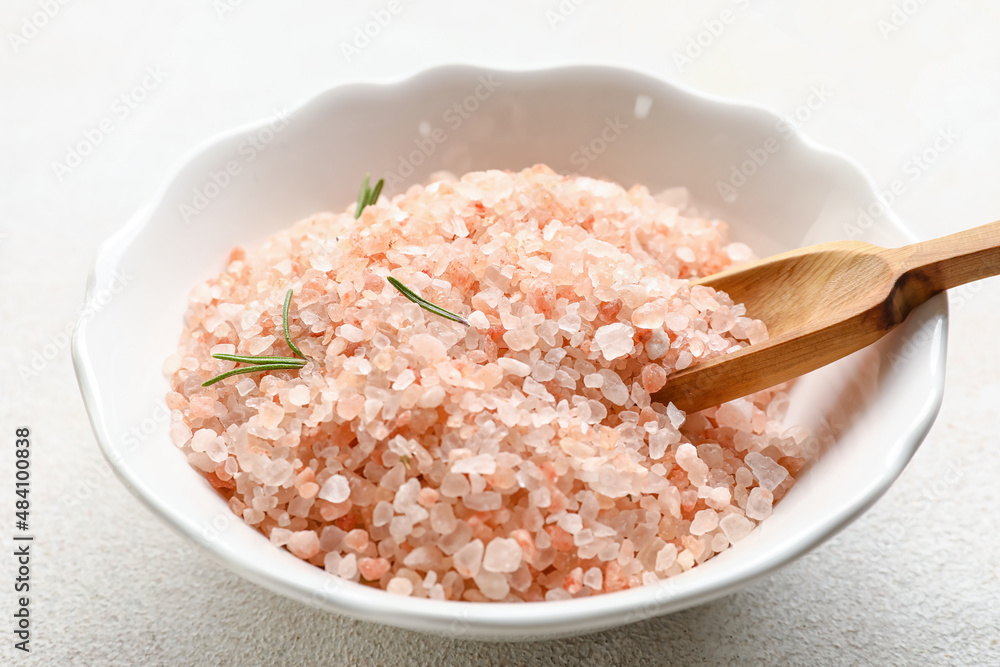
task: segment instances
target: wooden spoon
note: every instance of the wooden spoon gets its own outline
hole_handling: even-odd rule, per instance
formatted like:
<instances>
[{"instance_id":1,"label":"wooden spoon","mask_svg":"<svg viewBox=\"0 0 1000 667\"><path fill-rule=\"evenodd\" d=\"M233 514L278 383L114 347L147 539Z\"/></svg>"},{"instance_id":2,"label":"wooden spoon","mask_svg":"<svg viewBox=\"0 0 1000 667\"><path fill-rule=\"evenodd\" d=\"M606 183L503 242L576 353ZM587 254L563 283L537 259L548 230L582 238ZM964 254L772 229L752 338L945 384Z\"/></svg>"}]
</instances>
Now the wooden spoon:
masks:
<instances>
[{"instance_id":1,"label":"wooden spoon","mask_svg":"<svg viewBox=\"0 0 1000 667\"><path fill-rule=\"evenodd\" d=\"M768 388L831 363L878 340L905 319L914 308L936 294L962 284L1000 274L1000 221L940 238L889 250L860 241L841 241L819 244L781 254L691 282L728 293L736 303L745 303L748 316L762 320L768 326L769 340L671 374L662 389L651 396L655 402L671 402L686 412L697 411Z\"/></svg>"}]
</instances>

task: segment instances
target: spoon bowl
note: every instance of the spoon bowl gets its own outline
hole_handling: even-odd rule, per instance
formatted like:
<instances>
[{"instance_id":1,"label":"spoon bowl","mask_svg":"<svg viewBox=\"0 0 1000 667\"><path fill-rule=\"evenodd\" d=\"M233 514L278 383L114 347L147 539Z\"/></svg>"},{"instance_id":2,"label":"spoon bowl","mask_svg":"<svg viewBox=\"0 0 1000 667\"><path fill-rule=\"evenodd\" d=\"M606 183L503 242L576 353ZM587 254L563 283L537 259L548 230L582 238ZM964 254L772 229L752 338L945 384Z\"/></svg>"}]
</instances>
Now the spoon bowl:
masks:
<instances>
[{"instance_id":1,"label":"spoon bowl","mask_svg":"<svg viewBox=\"0 0 1000 667\"><path fill-rule=\"evenodd\" d=\"M912 310L936 294L965 283L1000 274L1000 221L933 240L890 250L859 241L837 241L799 249L754 262L692 282L727 293L736 302L745 304L748 314L765 322L770 337L765 341L672 374L654 398L664 403L670 402L686 412L694 412L768 388L822 367L873 343L904 321Z\"/></svg>"}]
</instances>

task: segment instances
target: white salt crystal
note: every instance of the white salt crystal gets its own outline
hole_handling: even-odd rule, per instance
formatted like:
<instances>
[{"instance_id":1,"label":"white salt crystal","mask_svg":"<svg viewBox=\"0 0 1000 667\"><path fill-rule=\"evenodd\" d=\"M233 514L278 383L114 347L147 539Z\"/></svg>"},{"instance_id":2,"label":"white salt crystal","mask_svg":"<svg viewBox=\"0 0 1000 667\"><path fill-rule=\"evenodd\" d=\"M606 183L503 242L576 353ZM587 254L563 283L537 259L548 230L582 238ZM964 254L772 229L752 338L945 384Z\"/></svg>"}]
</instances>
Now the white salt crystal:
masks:
<instances>
[{"instance_id":1,"label":"white salt crystal","mask_svg":"<svg viewBox=\"0 0 1000 667\"><path fill-rule=\"evenodd\" d=\"M196 430L190 442L191 449L196 452L205 452L208 446L219 437L215 430L206 428Z\"/></svg>"},{"instance_id":2,"label":"white salt crystal","mask_svg":"<svg viewBox=\"0 0 1000 667\"><path fill-rule=\"evenodd\" d=\"M475 473L487 475L493 474L496 470L496 459L492 455L486 454L480 454L475 456L458 460L451 467L451 473Z\"/></svg>"},{"instance_id":3,"label":"white salt crystal","mask_svg":"<svg viewBox=\"0 0 1000 667\"><path fill-rule=\"evenodd\" d=\"M539 339L539 337L533 329L521 326L517 328L509 331L503 334L503 339L511 350L516 351L520 351L527 350L535 346Z\"/></svg>"},{"instance_id":4,"label":"white salt crystal","mask_svg":"<svg viewBox=\"0 0 1000 667\"><path fill-rule=\"evenodd\" d=\"M349 358L344 361L343 367L345 371L354 375L366 376L372 371L372 364L365 358L361 356L355 356Z\"/></svg>"},{"instance_id":5,"label":"white salt crystal","mask_svg":"<svg viewBox=\"0 0 1000 667\"><path fill-rule=\"evenodd\" d=\"M457 522L452 505L445 502L438 502L431 507L429 512L431 528L437 533L441 535L449 535L456 529Z\"/></svg>"},{"instance_id":6,"label":"white salt crystal","mask_svg":"<svg viewBox=\"0 0 1000 667\"><path fill-rule=\"evenodd\" d=\"M502 502L502 498L500 493L493 491L484 491L477 493L472 493L468 494L463 497L463 504L470 509L474 511L491 511L500 509Z\"/></svg>"},{"instance_id":7,"label":"white salt crystal","mask_svg":"<svg viewBox=\"0 0 1000 667\"><path fill-rule=\"evenodd\" d=\"M730 514L719 520L719 527L726 536L730 543L735 543L747 536L752 531L754 524L744 517L737 514Z\"/></svg>"},{"instance_id":8,"label":"white salt crystal","mask_svg":"<svg viewBox=\"0 0 1000 667\"><path fill-rule=\"evenodd\" d=\"M582 324L582 320L580 316L574 313L568 313L559 319L558 324L561 330L565 331L568 333L572 334L580 331Z\"/></svg>"},{"instance_id":9,"label":"white salt crystal","mask_svg":"<svg viewBox=\"0 0 1000 667\"><path fill-rule=\"evenodd\" d=\"M634 346L633 339L634 329L628 324L618 322L598 328L594 336L594 344L599 349L606 360L610 361L625 356L631 352Z\"/></svg>"},{"instance_id":10,"label":"white salt crystal","mask_svg":"<svg viewBox=\"0 0 1000 667\"><path fill-rule=\"evenodd\" d=\"M293 387L289 392L288 397L290 402L294 405L299 406L303 406L307 404L311 398L309 387L303 384L300 384Z\"/></svg>"},{"instance_id":11,"label":"white salt crystal","mask_svg":"<svg viewBox=\"0 0 1000 667\"><path fill-rule=\"evenodd\" d=\"M282 407L270 400L264 400L258 407L258 415L260 426L267 429L273 429L278 427L284 416L284 411Z\"/></svg>"},{"instance_id":12,"label":"white salt crystal","mask_svg":"<svg viewBox=\"0 0 1000 667\"><path fill-rule=\"evenodd\" d=\"M443 343L437 337L427 334L417 334L410 337L408 342L415 355L429 361L433 361L447 357L447 349Z\"/></svg>"},{"instance_id":13,"label":"white salt crystal","mask_svg":"<svg viewBox=\"0 0 1000 667\"><path fill-rule=\"evenodd\" d=\"M566 513L561 516L557 522L558 527L571 534L577 534L582 528L582 519L577 513Z\"/></svg>"},{"instance_id":14,"label":"white salt crystal","mask_svg":"<svg viewBox=\"0 0 1000 667\"><path fill-rule=\"evenodd\" d=\"M583 579L583 584L595 591L601 591L603 587L603 573L601 569L595 566L587 570L584 574Z\"/></svg>"},{"instance_id":15,"label":"white salt crystal","mask_svg":"<svg viewBox=\"0 0 1000 667\"><path fill-rule=\"evenodd\" d=\"M757 452L753 452L746 455L744 460L760 483L760 485L769 491L773 491L788 475L788 471L769 457Z\"/></svg>"},{"instance_id":16,"label":"white salt crystal","mask_svg":"<svg viewBox=\"0 0 1000 667\"><path fill-rule=\"evenodd\" d=\"M678 551L676 545L668 542L657 554L655 568L658 571L664 571L671 567L675 562L678 555Z\"/></svg>"},{"instance_id":17,"label":"white salt crystal","mask_svg":"<svg viewBox=\"0 0 1000 667\"><path fill-rule=\"evenodd\" d=\"M628 388L617 373L608 369L601 369L599 372L603 379L602 384L600 388L603 396L609 401L619 406L625 405L629 398L629 392Z\"/></svg>"},{"instance_id":18,"label":"white salt crystal","mask_svg":"<svg viewBox=\"0 0 1000 667\"><path fill-rule=\"evenodd\" d=\"M483 542L479 539L475 539L458 550L453 556L453 560L455 571L465 578L473 577L478 573L481 566L484 550Z\"/></svg>"},{"instance_id":19,"label":"white salt crystal","mask_svg":"<svg viewBox=\"0 0 1000 667\"><path fill-rule=\"evenodd\" d=\"M482 563L482 568L489 572L507 573L516 571L520 565L522 557L522 549L515 539L494 538L486 547Z\"/></svg>"},{"instance_id":20,"label":"white salt crystal","mask_svg":"<svg viewBox=\"0 0 1000 667\"><path fill-rule=\"evenodd\" d=\"M292 531L282 528L276 527L272 529L269 538L271 544L277 547L281 547L287 544L293 533Z\"/></svg>"},{"instance_id":21,"label":"white salt crystal","mask_svg":"<svg viewBox=\"0 0 1000 667\"><path fill-rule=\"evenodd\" d=\"M505 373L519 377L525 377L531 372L531 367L520 361L507 357L501 357L497 359L497 363Z\"/></svg>"},{"instance_id":22,"label":"white salt crystal","mask_svg":"<svg viewBox=\"0 0 1000 667\"><path fill-rule=\"evenodd\" d=\"M632 323L637 327L648 329L656 329L662 326L665 320L667 304L665 300L659 299L645 304L634 310L631 319Z\"/></svg>"},{"instance_id":23,"label":"white salt crystal","mask_svg":"<svg viewBox=\"0 0 1000 667\"><path fill-rule=\"evenodd\" d=\"M235 383L234 387L241 397L246 396L251 391L257 387L257 383L253 378L247 377L243 377Z\"/></svg>"},{"instance_id":24,"label":"white salt crystal","mask_svg":"<svg viewBox=\"0 0 1000 667\"><path fill-rule=\"evenodd\" d=\"M439 385L434 385L425 390L418 400L417 406L423 408L431 408L438 407L444 401L446 394L445 388Z\"/></svg>"},{"instance_id":25,"label":"white salt crystal","mask_svg":"<svg viewBox=\"0 0 1000 667\"><path fill-rule=\"evenodd\" d=\"M600 388L603 384L604 380L603 376L599 373L595 372L596 373L589 374L584 377L584 385L589 388Z\"/></svg>"},{"instance_id":26,"label":"white salt crystal","mask_svg":"<svg viewBox=\"0 0 1000 667\"><path fill-rule=\"evenodd\" d=\"M318 494L318 498L334 503L340 503L346 501L350 495L350 486L347 478L342 475L334 475L325 482Z\"/></svg>"},{"instance_id":27,"label":"white salt crystal","mask_svg":"<svg viewBox=\"0 0 1000 667\"><path fill-rule=\"evenodd\" d=\"M468 479L462 474L457 474L448 472L443 478L439 489L441 494L446 497L457 498L470 492L470 485Z\"/></svg>"},{"instance_id":28,"label":"white salt crystal","mask_svg":"<svg viewBox=\"0 0 1000 667\"><path fill-rule=\"evenodd\" d=\"M222 438L220 437L215 437L206 447L205 452L212 461L218 463L224 461L228 458L229 452Z\"/></svg>"},{"instance_id":29,"label":"white salt crystal","mask_svg":"<svg viewBox=\"0 0 1000 667\"><path fill-rule=\"evenodd\" d=\"M747 500L745 513L748 518L760 521L767 518L772 513L773 495L768 489L760 487L755 487L750 492Z\"/></svg>"},{"instance_id":30,"label":"white salt crystal","mask_svg":"<svg viewBox=\"0 0 1000 667\"><path fill-rule=\"evenodd\" d=\"M281 486L295 473L289 461L282 459L278 459L270 462L260 473L259 478L264 485L273 486Z\"/></svg>"},{"instance_id":31,"label":"white salt crystal","mask_svg":"<svg viewBox=\"0 0 1000 667\"><path fill-rule=\"evenodd\" d=\"M394 510L391 503L384 501L379 501L373 511L373 525L378 526L383 526L389 523L392 519L394 515Z\"/></svg>"},{"instance_id":32,"label":"white salt crystal","mask_svg":"<svg viewBox=\"0 0 1000 667\"><path fill-rule=\"evenodd\" d=\"M476 310L471 313L467 319L472 326L479 330L484 330L490 327L489 321L486 315L482 311Z\"/></svg>"},{"instance_id":33,"label":"white salt crystal","mask_svg":"<svg viewBox=\"0 0 1000 667\"><path fill-rule=\"evenodd\" d=\"M688 473L689 479L693 485L697 487L704 485L709 469L707 464L702 461L698 456L697 450L691 443L684 443L679 446L675 456L677 464Z\"/></svg>"},{"instance_id":34,"label":"white salt crystal","mask_svg":"<svg viewBox=\"0 0 1000 667\"><path fill-rule=\"evenodd\" d=\"M247 348L250 355L258 355L269 349L276 339L275 336L257 337L250 338L247 344Z\"/></svg>"},{"instance_id":35,"label":"white salt crystal","mask_svg":"<svg viewBox=\"0 0 1000 667\"><path fill-rule=\"evenodd\" d=\"M719 520L717 512L711 509L705 509L696 513L690 525L690 534L699 536L715 529L718 525Z\"/></svg>"},{"instance_id":36,"label":"white salt crystal","mask_svg":"<svg viewBox=\"0 0 1000 667\"><path fill-rule=\"evenodd\" d=\"M413 583L406 577L397 576L392 578L387 582L386 587L387 592L399 595L408 596L413 592Z\"/></svg>"},{"instance_id":37,"label":"white salt crystal","mask_svg":"<svg viewBox=\"0 0 1000 667\"><path fill-rule=\"evenodd\" d=\"M338 329L337 333L347 341L353 343L361 342L364 338L364 333L362 329L352 324L345 323Z\"/></svg>"},{"instance_id":38,"label":"white salt crystal","mask_svg":"<svg viewBox=\"0 0 1000 667\"><path fill-rule=\"evenodd\" d=\"M393 391L403 391L412 384L416 379L416 375L412 369L408 368L401 372L393 383L392 386Z\"/></svg>"},{"instance_id":39,"label":"white salt crystal","mask_svg":"<svg viewBox=\"0 0 1000 667\"><path fill-rule=\"evenodd\" d=\"M474 579L477 586L484 596L492 600L501 600L507 596L510 590L509 584L506 577L502 574L485 571L481 571Z\"/></svg>"}]
</instances>

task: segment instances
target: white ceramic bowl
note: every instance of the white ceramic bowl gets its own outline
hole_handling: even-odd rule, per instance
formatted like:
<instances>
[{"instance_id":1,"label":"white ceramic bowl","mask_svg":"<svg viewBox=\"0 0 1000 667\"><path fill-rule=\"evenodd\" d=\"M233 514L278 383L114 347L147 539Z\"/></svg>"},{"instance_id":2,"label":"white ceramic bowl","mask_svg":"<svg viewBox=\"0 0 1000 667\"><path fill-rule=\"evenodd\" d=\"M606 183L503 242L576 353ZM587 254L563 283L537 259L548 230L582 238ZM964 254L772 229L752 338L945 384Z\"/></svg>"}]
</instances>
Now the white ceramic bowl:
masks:
<instances>
[{"instance_id":1,"label":"white ceramic bowl","mask_svg":"<svg viewBox=\"0 0 1000 667\"><path fill-rule=\"evenodd\" d=\"M72 351L80 385L100 447L124 483L168 524L254 583L315 606L346 615L417 630L487 639L520 639L588 632L686 608L725 595L805 553L838 531L872 504L899 474L932 424L942 396L947 314L943 295L923 305L898 330L877 345L801 380L792 398L789 422L832 426L837 442L751 535L711 561L658 585L568 601L520 604L449 602L404 598L335 578L279 549L236 517L168 439L161 362L175 349L190 288L220 271L231 246L253 247L273 233L318 210L341 210L354 198L362 174L397 174L386 190L390 195L442 168L458 173L485 168L519 169L542 161L559 171L583 173L656 189L685 184L705 208L732 222L734 238L748 242L762 255L859 233L866 240L891 247L913 239L882 203L871 181L854 162L799 137L769 111L696 93L645 74L597 65L517 72L449 65L400 81L336 87L277 117L242 127L209 141L183 162L153 199L100 249L88 286L89 308L76 332Z\"/></svg>"}]
</instances>

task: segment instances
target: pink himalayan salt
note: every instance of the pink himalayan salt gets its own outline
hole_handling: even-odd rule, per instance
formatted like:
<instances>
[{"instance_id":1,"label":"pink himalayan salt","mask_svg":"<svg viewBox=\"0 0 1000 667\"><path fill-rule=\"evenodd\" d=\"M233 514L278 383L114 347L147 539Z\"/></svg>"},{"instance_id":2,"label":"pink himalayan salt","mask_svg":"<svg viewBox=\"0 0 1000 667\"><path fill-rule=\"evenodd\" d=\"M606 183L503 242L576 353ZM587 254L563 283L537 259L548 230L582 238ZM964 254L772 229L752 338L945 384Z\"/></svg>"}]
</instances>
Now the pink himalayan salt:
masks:
<instances>
[{"instance_id":1,"label":"pink himalayan salt","mask_svg":"<svg viewBox=\"0 0 1000 667\"><path fill-rule=\"evenodd\" d=\"M478 573L481 565L484 552L484 546L482 540L476 539L462 547L454 554L453 559L455 571L464 577L473 577Z\"/></svg>"},{"instance_id":2,"label":"pink himalayan salt","mask_svg":"<svg viewBox=\"0 0 1000 667\"><path fill-rule=\"evenodd\" d=\"M696 513L694 518L691 523L689 532L693 535L699 536L715 529L718 525L718 516L717 512L711 509L705 509Z\"/></svg>"},{"instance_id":3,"label":"pink himalayan salt","mask_svg":"<svg viewBox=\"0 0 1000 667\"><path fill-rule=\"evenodd\" d=\"M319 492L318 497L333 503L340 503L346 500L350 495L350 487L347 478L341 475L334 475L325 482Z\"/></svg>"},{"instance_id":4,"label":"pink himalayan salt","mask_svg":"<svg viewBox=\"0 0 1000 667\"><path fill-rule=\"evenodd\" d=\"M719 522L719 527L728 539L730 543L735 543L747 536L753 528L753 523L744 517L737 514L731 514L722 518Z\"/></svg>"},{"instance_id":5,"label":"pink himalayan salt","mask_svg":"<svg viewBox=\"0 0 1000 667\"><path fill-rule=\"evenodd\" d=\"M486 571L493 572L507 573L516 571L521 564L522 554L521 548L517 541L513 539L494 538L486 547L482 562L482 566Z\"/></svg>"},{"instance_id":6,"label":"pink himalayan salt","mask_svg":"<svg viewBox=\"0 0 1000 667\"><path fill-rule=\"evenodd\" d=\"M388 560L384 558L379 557L377 558L362 558L358 560L358 570L362 577L369 581L377 581L389 570L391 566Z\"/></svg>"},{"instance_id":7,"label":"pink himalayan salt","mask_svg":"<svg viewBox=\"0 0 1000 667\"><path fill-rule=\"evenodd\" d=\"M305 530L292 533L287 542L288 549L299 558L308 559L318 554L320 550L319 539L315 531L309 530Z\"/></svg>"},{"instance_id":8,"label":"pink himalayan salt","mask_svg":"<svg viewBox=\"0 0 1000 667\"><path fill-rule=\"evenodd\" d=\"M766 518L771 514L773 501L773 496L770 490L760 487L756 487L751 490L747 499L745 512L747 518L758 520L762 520Z\"/></svg>"},{"instance_id":9,"label":"pink himalayan salt","mask_svg":"<svg viewBox=\"0 0 1000 667\"><path fill-rule=\"evenodd\" d=\"M195 288L179 350L164 367L171 376L171 438L229 496L231 508L287 548L318 535L319 551L310 557L335 575L409 595L464 600L560 599L647 584L697 565L756 525L752 512L774 503L766 488L782 473L754 455L800 456L801 444L776 431L787 395L777 390L714 411L710 419L650 400L670 372L766 338L766 328L725 296L706 288L691 289L681 277L711 274L750 257L744 246L725 245L722 224L682 210L684 198L653 199L646 190L565 176L538 167L518 173L480 172L418 188L368 208L357 222L350 212L316 215L228 265L225 278ZM209 358L213 351L281 353L281 309L287 288L296 290L289 324L292 336L314 362L302 369L236 377L203 389L200 382L230 366ZM444 307L467 316L473 328L457 326L408 303L384 280L388 272ZM732 430L717 438L715 425Z\"/></svg>"},{"instance_id":10,"label":"pink himalayan salt","mask_svg":"<svg viewBox=\"0 0 1000 667\"><path fill-rule=\"evenodd\" d=\"M619 322L600 327L594 335L594 344L599 349L606 360L611 361L629 354L633 348L632 336L634 331L630 325Z\"/></svg>"}]
</instances>

